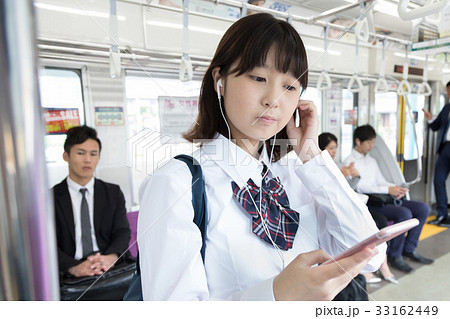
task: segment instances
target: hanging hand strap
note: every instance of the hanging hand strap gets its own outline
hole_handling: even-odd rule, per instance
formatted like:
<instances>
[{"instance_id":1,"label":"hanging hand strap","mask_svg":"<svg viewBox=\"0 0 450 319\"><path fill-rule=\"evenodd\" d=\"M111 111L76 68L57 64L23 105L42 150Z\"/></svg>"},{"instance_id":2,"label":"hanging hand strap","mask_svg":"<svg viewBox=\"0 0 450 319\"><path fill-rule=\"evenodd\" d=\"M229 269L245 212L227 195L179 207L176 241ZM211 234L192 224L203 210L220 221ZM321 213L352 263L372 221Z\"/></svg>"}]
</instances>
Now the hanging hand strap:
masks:
<instances>
[{"instance_id":1,"label":"hanging hand strap","mask_svg":"<svg viewBox=\"0 0 450 319\"><path fill-rule=\"evenodd\" d=\"M424 68L423 80L422 83L418 84L417 89L417 94L426 96L430 96L432 93L432 91L430 86L428 83L428 55L426 55L425 63Z\"/></svg>"},{"instance_id":2,"label":"hanging hand strap","mask_svg":"<svg viewBox=\"0 0 450 319\"><path fill-rule=\"evenodd\" d=\"M386 37L383 41L382 52L382 57L380 71L380 76L375 85L374 89L375 93L387 92L388 90L388 86L387 82L385 78L385 53L387 45L387 40Z\"/></svg>"},{"instance_id":3,"label":"hanging hand strap","mask_svg":"<svg viewBox=\"0 0 450 319\"><path fill-rule=\"evenodd\" d=\"M181 61L179 73L179 79L184 82L192 80L193 76L193 69L191 61L189 55L189 31L188 24L189 10L188 12L189 4L189 0L183 0L183 54L181 58Z\"/></svg>"},{"instance_id":4,"label":"hanging hand strap","mask_svg":"<svg viewBox=\"0 0 450 319\"><path fill-rule=\"evenodd\" d=\"M406 45L405 54L405 59L403 67L403 78L399 85L398 84L397 94L403 96L411 93L411 87L407 79L408 79L409 65L409 59L408 55L409 51L409 47L410 46Z\"/></svg>"},{"instance_id":5,"label":"hanging hand strap","mask_svg":"<svg viewBox=\"0 0 450 319\"><path fill-rule=\"evenodd\" d=\"M359 76L358 75L359 53L359 46L358 37L356 37L355 50L356 57L355 66L355 72L351 78L348 84L347 88L350 92L355 93L359 92L363 89L363 85L361 80ZM356 88L352 88L355 82L356 81L357 86Z\"/></svg>"},{"instance_id":6,"label":"hanging hand strap","mask_svg":"<svg viewBox=\"0 0 450 319\"><path fill-rule=\"evenodd\" d=\"M328 22L327 25L324 30L324 45L323 70L319 76L316 88L320 90L324 90L332 88L331 87L331 79L327 71L328 67L328 42L330 26ZM325 85L323 87L322 85L323 81L325 81Z\"/></svg>"}]
</instances>

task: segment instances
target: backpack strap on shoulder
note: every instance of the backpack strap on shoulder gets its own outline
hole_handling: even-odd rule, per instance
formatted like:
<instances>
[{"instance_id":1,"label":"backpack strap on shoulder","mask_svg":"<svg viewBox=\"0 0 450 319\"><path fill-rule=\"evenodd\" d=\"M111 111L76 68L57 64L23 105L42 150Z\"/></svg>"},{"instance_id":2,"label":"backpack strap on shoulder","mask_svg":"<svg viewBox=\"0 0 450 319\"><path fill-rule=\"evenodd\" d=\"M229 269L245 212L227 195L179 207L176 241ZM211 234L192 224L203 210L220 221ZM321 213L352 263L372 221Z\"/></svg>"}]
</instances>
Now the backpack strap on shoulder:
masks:
<instances>
[{"instance_id":1,"label":"backpack strap on shoulder","mask_svg":"<svg viewBox=\"0 0 450 319\"><path fill-rule=\"evenodd\" d=\"M177 155L175 158L184 162L188 165L192 175L192 203L194 211L194 217L193 221L200 230L202 237L202 244L201 253L203 264L205 260L205 242L206 238L207 216L205 185L200 164L193 157L186 155ZM136 260L136 271L131 281L127 292L125 295L123 300L128 301L143 301L140 267L139 260L139 251Z\"/></svg>"},{"instance_id":2,"label":"backpack strap on shoulder","mask_svg":"<svg viewBox=\"0 0 450 319\"><path fill-rule=\"evenodd\" d=\"M186 163L190 170L192 175L192 203L194 211L194 217L193 221L197 226L200 230L202 237L202 242L201 255L204 263L205 257L205 246L207 223L207 209L206 198L205 185L203 177L201 165L198 162L198 161L191 156L187 155L179 155L174 158L182 161Z\"/></svg>"}]
</instances>

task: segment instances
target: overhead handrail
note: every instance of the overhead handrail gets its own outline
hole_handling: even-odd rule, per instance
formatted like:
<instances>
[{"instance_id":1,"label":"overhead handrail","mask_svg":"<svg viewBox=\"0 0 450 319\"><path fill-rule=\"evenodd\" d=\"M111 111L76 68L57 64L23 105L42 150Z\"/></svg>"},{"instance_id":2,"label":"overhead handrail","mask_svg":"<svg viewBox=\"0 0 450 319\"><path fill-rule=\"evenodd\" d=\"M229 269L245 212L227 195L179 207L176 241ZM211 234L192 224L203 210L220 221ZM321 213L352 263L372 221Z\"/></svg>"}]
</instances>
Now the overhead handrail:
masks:
<instances>
[{"instance_id":1,"label":"overhead handrail","mask_svg":"<svg viewBox=\"0 0 450 319\"><path fill-rule=\"evenodd\" d=\"M183 0L183 54L181 58L179 73L179 80L184 82L192 80L193 76L193 70L192 63L189 56L189 30L188 25L189 9L188 11L189 5L189 0Z\"/></svg>"},{"instance_id":2,"label":"overhead handrail","mask_svg":"<svg viewBox=\"0 0 450 319\"><path fill-rule=\"evenodd\" d=\"M407 8L410 0L399 0L398 5L398 13L400 18L404 20L408 21L424 17L432 14L437 13L444 9L448 5L448 0L427 0L423 6L421 7L408 10Z\"/></svg>"},{"instance_id":3,"label":"overhead handrail","mask_svg":"<svg viewBox=\"0 0 450 319\"><path fill-rule=\"evenodd\" d=\"M358 72L359 56L359 47L358 36L354 39L356 40L355 47L355 71L348 84L347 88L350 92L355 93L359 92L363 89L363 85L361 80L359 76L358 77L359 70ZM357 86L356 88L352 88L355 83L356 81Z\"/></svg>"},{"instance_id":4,"label":"overhead handrail","mask_svg":"<svg viewBox=\"0 0 450 319\"><path fill-rule=\"evenodd\" d=\"M428 55L426 55L424 68L424 72L423 79L422 83L421 83L417 85L417 91L416 93L420 95L429 96L432 94L432 90L429 84L428 83Z\"/></svg>"},{"instance_id":5,"label":"overhead handrail","mask_svg":"<svg viewBox=\"0 0 450 319\"><path fill-rule=\"evenodd\" d=\"M405 59L403 67L403 76L402 80L399 84L397 90L397 94L401 96L404 96L411 93L412 92L411 87L407 79L408 79L409 65L409 59L408 54L409 50L409 46L404 46L406 47L405 52Z\"/></svg>"},{"instance_id":6,"label":"overhead handrail","mask_svg":"<svg viewBox=\"0 0 450 319\"><path fill-rule=\"evenodd\" d=\"M324 43L323 70L320 75L318 79L316 88L320 90L326 90L331 88L331 79L329 74L328 73L328 40L330 27L328 23L324 30ZM325 86L322 86L323 81L325 81Z\"/></svg>"},{"instance_id":7,"label":"overhead handrail","mask_svg":"<svg viewBox=\"0 0 450 319\"><path fill-rule=\"evenodd\" d=\"M375 93L380 93L387 92L388 90L388 84L385 78L385 53L387 46L387 39L385 39L381 42L383 43L382 48L382 55L380 71L380 76L377 81L374 89Z\"/></svg>"}]
</instances>

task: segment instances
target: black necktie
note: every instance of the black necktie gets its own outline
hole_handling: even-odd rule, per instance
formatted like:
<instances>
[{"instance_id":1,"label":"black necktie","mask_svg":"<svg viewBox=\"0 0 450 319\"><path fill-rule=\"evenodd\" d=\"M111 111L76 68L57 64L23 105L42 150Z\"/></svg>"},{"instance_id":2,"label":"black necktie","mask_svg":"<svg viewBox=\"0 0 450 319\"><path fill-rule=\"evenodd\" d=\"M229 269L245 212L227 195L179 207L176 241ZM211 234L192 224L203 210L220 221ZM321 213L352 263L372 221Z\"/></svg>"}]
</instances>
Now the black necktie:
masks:
<instances>
[{"instance_id":1,"label":"black necktie","mask_svg":"<svg viewBox=\"0 0 450 319\"><path fill-rule=\"evenodd\" d=\"M87 257L92 253L93 249L92 239L91 234L91 225L90 221L89 210L85 194L87 190L86 188L81 188L80 191L82 194L81 208L80 212L81 228L81 233L83 258Z\"/></svg>"}]
</instances>

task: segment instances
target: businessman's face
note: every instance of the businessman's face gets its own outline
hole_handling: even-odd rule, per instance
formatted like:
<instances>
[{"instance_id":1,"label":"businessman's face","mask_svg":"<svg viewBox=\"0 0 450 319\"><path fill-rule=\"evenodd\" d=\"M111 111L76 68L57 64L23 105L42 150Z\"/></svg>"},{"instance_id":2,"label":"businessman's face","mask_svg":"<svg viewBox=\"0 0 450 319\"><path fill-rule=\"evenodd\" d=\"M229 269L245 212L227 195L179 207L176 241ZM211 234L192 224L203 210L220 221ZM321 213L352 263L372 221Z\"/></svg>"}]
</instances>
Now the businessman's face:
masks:
<instances>
[{"instance_id":1,"label":"businessman's face","mask_svg":"<svg viewBox=\"0 0 450 319\"><path fill-rule=\"evenodd\" d=\"M365 155L370 152L373 148L374 147L375 137L374 139L368 140L365 141L360 144L361 148L361 153Z\"/></svg>"},{"instance_id":2,"label":"businessman's face","mask_svg":"<svg viewBox=\"0 0 450 319\"><path fill-rule=\"evenodd\" d=\"M89 139L84 142L80 144L77 144L71 147L70 153L64 152L63 156L64 160L68 162L69 166L69 174L70 178L76 182L81 185L85 185L92 178L100 157L100 152L98 143L94 139Z\"/></svg>"}]
</instances>

